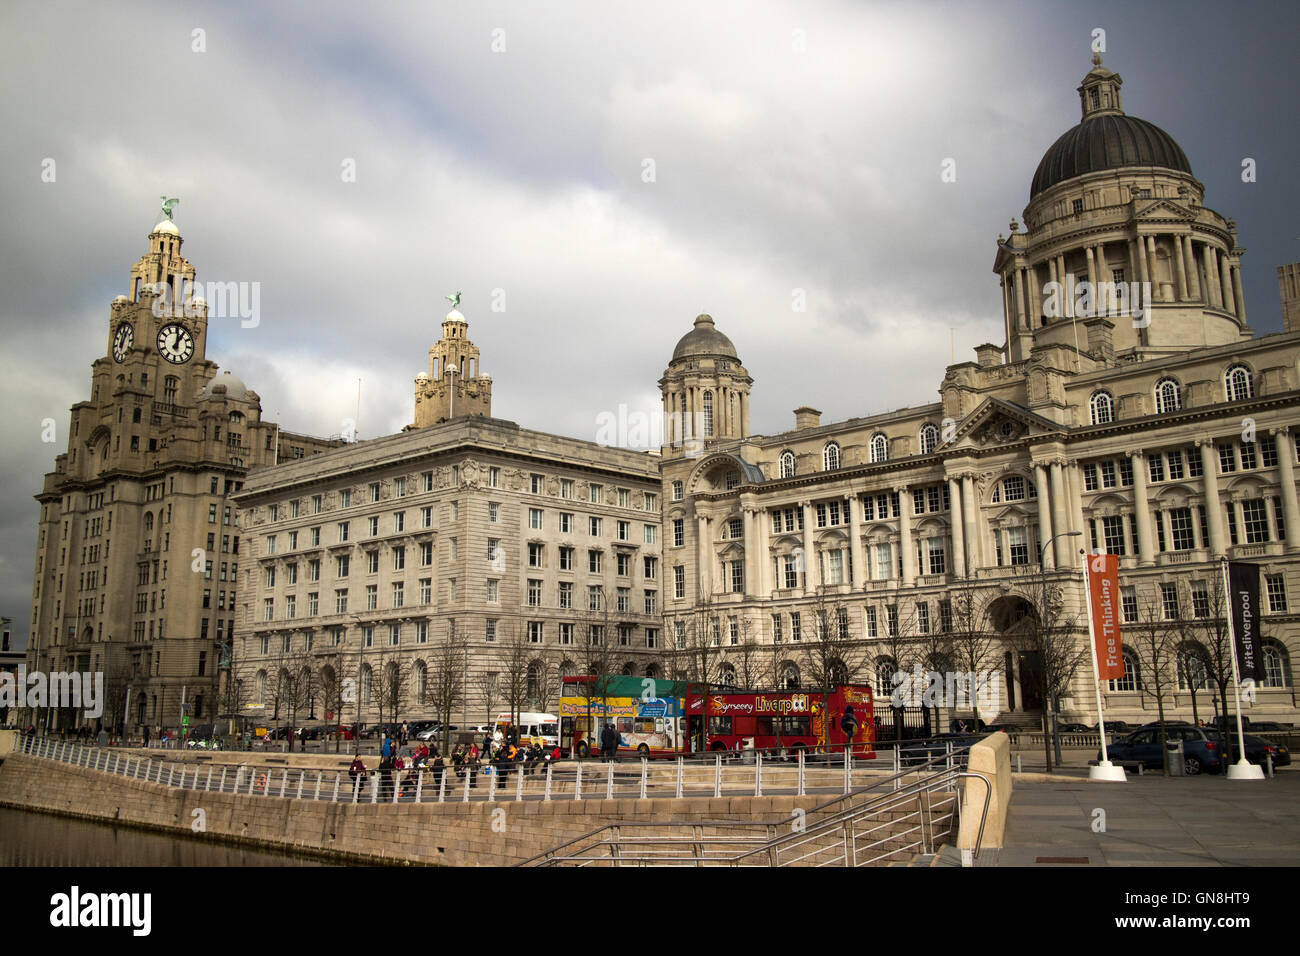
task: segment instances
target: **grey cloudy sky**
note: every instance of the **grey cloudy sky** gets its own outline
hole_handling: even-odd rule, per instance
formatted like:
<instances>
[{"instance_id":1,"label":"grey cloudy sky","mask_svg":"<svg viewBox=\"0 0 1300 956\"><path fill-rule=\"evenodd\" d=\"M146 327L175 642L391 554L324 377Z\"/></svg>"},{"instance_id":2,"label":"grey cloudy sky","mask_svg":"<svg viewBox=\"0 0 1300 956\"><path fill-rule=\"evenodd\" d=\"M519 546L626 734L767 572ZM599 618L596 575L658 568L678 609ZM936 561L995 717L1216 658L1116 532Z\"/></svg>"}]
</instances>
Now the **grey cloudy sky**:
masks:
<instances>
[{"instance_id":1,"label":"grey cloudy sky","mask_svg":"<svg viewBox=\"0 0 1300 956\"><path fill-rule=\"evenodd\" d=\"M5 341L0 424L0 610L27 633L40 476L52 468L55 448L40 441L40 420L57 419L61 452L70 404L88 397L90 363L104 351L109 310L156 219L159 194L182 198L175 216L201 281L260 282L261 325L214 320L207 355L260 392L265 413L292 429L331 435L353 414L361 378L360 437L389 433L411 420L411 378L423 368L454 288L494 383L494 413L532 427L593 439L601 411L656 408L658 376L697 312L711 312L754 376L753 427L759 433L790 428L794 406L812 403L833 420L933 400L954 339L959 360L981 341L1002 341L993 241L1024 208L1033 171L1045 149L1080 117L1075 89L1088 68L1092 30L1106 30L1106 65L1123 74L1125 110L1166 128L1184 148L1213 208L1238 221L1249 319L1260 334L1280 329L1275 267L1298 258L1295 36L1300 35L1300 4L775 3L547 3L6 3L0 10L0 184L0 317ZM1241 182L1242 158L1257 160L1258 182ZM807 312L791 311L793 289L806 289ZM957 161L957 182L940 181L944 159ZM44 159L57 161L57 182L41 182ZM505 312L490 311L492 290L505 290ZM356 160L356 183L341 179L344 160ZM192 52L194 29L204 30L206 52ZM642 181L645 160L654 160L655 182Z\"/></svg>"}]
</instances>

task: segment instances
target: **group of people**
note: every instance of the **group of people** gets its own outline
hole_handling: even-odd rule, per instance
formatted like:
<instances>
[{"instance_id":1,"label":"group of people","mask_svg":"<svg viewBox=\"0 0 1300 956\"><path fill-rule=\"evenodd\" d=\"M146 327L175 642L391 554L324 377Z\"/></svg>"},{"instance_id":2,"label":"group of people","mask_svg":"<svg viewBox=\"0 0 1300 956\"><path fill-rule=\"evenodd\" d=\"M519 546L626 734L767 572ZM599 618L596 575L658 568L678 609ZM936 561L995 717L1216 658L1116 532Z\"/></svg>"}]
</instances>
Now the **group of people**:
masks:
<instances>
[{"instance_id":1,"label":"group of people","mask_svg":"<svg viewBox=\"0 0 1300 956\"><path fill-rule=\"evenodd\" d=\"M409 758L402 753L402 745L391 737L385 736L381 745L381 756L378 764L380 799L393 800L395 789L398 800L407 793L414 793L421 770L431 773L431 786L439 788L446 765L436 746L421 744L410 753ZM365 787L369 772L362 758L358 753L349 768L349 777L355 786Z\"/></svg>"}]
</instances>

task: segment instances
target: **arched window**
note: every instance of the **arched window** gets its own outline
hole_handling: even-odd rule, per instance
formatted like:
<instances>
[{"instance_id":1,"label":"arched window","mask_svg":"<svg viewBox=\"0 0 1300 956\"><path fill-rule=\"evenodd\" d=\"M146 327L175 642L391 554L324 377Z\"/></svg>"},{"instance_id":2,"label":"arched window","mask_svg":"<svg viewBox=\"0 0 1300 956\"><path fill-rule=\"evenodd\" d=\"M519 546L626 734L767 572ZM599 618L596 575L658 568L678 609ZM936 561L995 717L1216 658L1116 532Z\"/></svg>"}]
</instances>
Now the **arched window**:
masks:
<instances>
[{"instance_id":1,"label":"arched window","mask_svg":"<svg viewBox=\"0 0 1300 956\"><path fill-rule=\"evenodd\" d=\"M1264 643L1262 648L1263 668L1263 677L1260 686L1268 688L1283 688L1290 685L1289 655L1284 647L1275 641L1269 640Z\"/></svg>"},{"instance_id":2,"label":"arched window","mask_svg":"<svg viewBox=\"0 0 1300 956\"><path fill-rule=\"evenodd\" d=\"M427 687L427 665L422 661L416 661L414 666L413 677L413 691L416 703L420 705L426 705Z\"/></svg>"},{"instance_id":3,"label":"arched window","mask_svg":"<svg viewBox=\"0 0 1300 956\"><path fill-rule=\"evenodd\" d=\"M1091 423L1095 425L1112 423L1114 419L1114 403L1113 398L1109 392L1102 390L1093 393L1090 402Z\"/></svg>"},{"instance_id":4,"label":"arched window","mask_svg":"<svg viewBox=\"0 0 1300 956\"><path fill-rule=\"evenodd\" d=\"M526 677L526 696L531 701L540 701L542 694L544 678L544 666L541 661L534 660L528 665Z\"/></svg>"},{"instance_id":5,"label":"arched window","mask_svg":"<svg viewBox=\"0 0 1300 956\"><path fill-rule=\"evenodd\" d=\"M888 440L884 435L878 433L871 438L870 451L870 455L872 463L883 462L888 459Z\"/></svg>"},{"instance_id":6,"label":"arched window","mask_svg":"<svg viewBox=\"0 0 1300 956\"><path fill-rule=\"evenodd\" d=\"M385 668L384 675L384 687L386 691L390 708L402 699L401 686L401 674L396 661L389 661Z\"/></svg>"},{"instance_id":7,"label":"arched window","mask_svg":"<svg viewBox=\"0 0 1300 956\"><path fill-rule=\"evenodd\" d=\"M1108 681L1109 690L1113 692L1134 692L1142 690L1142 683L1139 665L1137 659L1126 649L1123 654L1124 673L1122 677Z\"/></svg>"},{"instance_id":8,"label":"arched window","mask_svg":"<svg viewBox=\"0 0 1300 956\"><path fill-rule=\"evenodd\" d=\"M1245 400L1253 397L1253 380L1250 372L1244 365L1234 365L1228 369L1225 375L1225 393L1229 402Z\"/></svg>"},{"instance_id":9,"label":"arched window","mask_svg":"<svg viewBox=\"0 0 1300 956\"><path fill-rule=\"evenodd\" d=\"M561 678L574 676L576 673L576 664L571 660L565 659L560 666L560 674Z\"/></svg>"},{"instance_id":10,"label":"arched window","mask_svg":"<svg viewBox=\"0 0 1300 956\"><path fill-rule=\"evenodd\" d=\"M823 457L823 469L827 471L836 470L840 467L840 446L834 442L829 442L824 446Z\"/></svg>"},{"instance_id":11,"label":"arched window","mask_svg":"<svg viewBox=\"0 0 1300 956\"><path fill-rule=\"evenodd\" d=\"M703 395L702 403L703 429L703 433L704 437L712 437L714 433L713 427L714 422L713 396L711 391L706 391Z\"/></svg>"},{"instance_id":12,"label":"arched window","mask_svg":"<svg viewBox=\"0 0 1300 956\"><path fill-rule=\"evenodd\" d=\"M646 666L644 675L647 679L656 680L660 677L661 671L660 667L656 664L652 663Z\"/></svg>"},{"instance_id":13,"label":"arched window","mask_svg":"<svg viewBox=\"0 0 1300 956\"><path fill-rule=\"evenodd\" d=\"M838 658L832 658L827 665L828 676L830 677L830 682L834 685L842 685L849 683L849 672L847 667L843 661Z\"/></svg>"},{"instance_id":14,"label":"arched window","mask_svg":"<svg viewBox=\"0 0 1300 956\"><path fill-rule=\"evenodd\" d=\"M894 691L893 676L897 670L896 663L892 657L884 656L877 659L876 668L875 695L879 698L888 698Z\"/></svg>"},{"instance_id":15,"label":"arched window","mask_svg":"<svg viewBox=\"0 0 1300 956\"><path fill-rule=\"evenodd\" d=\"M1155 401L1157 414L1166 414L1179 410L1181 406L1180 390L1177 382L1171 378L1165 378L1156 383L1155 390Z\"/></svg>"},{"instance_id":16,"label":"arched window","mask_svg":"<svg viewBox=\"0 0 1300 956\"><path fill-rule=\"evenodd\" d=\"M360 701L360 705L364 706L368 706L370 702L373 677L373 670L369 664L363 666L361 672Z\"/></svg>"},{"instance_id":17,"label":"arched window","mask_svg":"<svg viewBox=\"0 0 1300 956\"><path fill-rule=\"evenodd\" d=\"M267 674L265 670L259 670L256 675L255 680L255 698L256 706L260 707L265 706L267 685Z\"/></svg>"},{"instance_id":18,"label":"arched window","mask_svg":"<svg viewBox=\"0 0 1300 956\"><path fill-rule=\"evenodd\" d=\"M1188 643L1179 648L1177 660L1177 684L1179 690L1208 688L1211 682L1206 664L1206 653L1204 648L1194 643Z\"/></svg>"},{"instance_id":19,"label":"arched window","mask_svg":"<svg viewBox=\"0 0 1300 956\"><path fill-rule=\"evenodd\" d=\"M784 451L780 457L780 478L786 478L793 477L796 472L795 455L790 451Z\"/></svg>"},{"instance_id":20,"label":"arched window","mask_svg":"<svg viewBox=\"0 0 1300 956\"><path fill-rule=\"evenodd\" d=\"M735 685L736 681L736 673L733 664L723 662L718 669L718 680L720 684L731 685Z\"/></svg>"},{"instance_id":21,"label":"arched window","mask_svg":"<svg viewBox=\"0 0 1300 956\"><path fill-rule=\"evenodd\" d=\"M621 672L622 676L634 676L634 663L628 662L623 667Z\"/></svg>"},{"instance_id":22,"label":"arched window","mask_svg":"<svg viewBox=\"0 0 1300 956\"><path fill-rule=\"evenodd\" d=\"M937 449L939 442L939 429L932 423L928 423L923 425L920 431L920 450L922 454L928 454L932 453Z\"/></svg>"},{"instance_id":23,"label":"arched window","mask_svg":"<svg viewBox=\"0 0 1300 956\"><path fill-rule=\"evenodd\" d=\"M788 690L797 689L800 685L800 676L798 667L792 662L786 662L782 667L781 671L780 682L781 687Z\"/></svg>"}]
</instances>

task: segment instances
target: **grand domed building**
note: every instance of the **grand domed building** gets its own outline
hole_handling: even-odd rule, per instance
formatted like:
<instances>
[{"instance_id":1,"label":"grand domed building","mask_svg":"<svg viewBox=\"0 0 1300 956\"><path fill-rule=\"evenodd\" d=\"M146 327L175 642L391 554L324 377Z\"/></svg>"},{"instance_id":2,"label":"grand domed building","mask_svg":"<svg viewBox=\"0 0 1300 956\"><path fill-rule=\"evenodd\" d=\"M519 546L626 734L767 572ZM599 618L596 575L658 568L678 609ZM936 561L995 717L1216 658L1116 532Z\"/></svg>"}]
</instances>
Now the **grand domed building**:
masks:
<instances>
[{"instance_id":1,"label":"grand domed building","mask_svg":"<svg viewBox=\"0 0 1300 956\"><path fill-rule=\"evenodd\" d=\"M1034 172L1022 221L997 238L993 267L1002 288L1002 333L969 361L949 366L933 403L824 424L815 408L800 406L791 430L756 436L749 428L750 379L733 344L705 315L679 343L660 385L668 421L694 412L664 450L665 626L671 646L712 643L724 678L752 682L754 642L763 647L762 676L793 685L820 685L828 675L871 681L887 695L893 672L916 667L999 672L1001 719L1035 725L1044 707L1040 673L1062 659L1081 663L1059 694L1063 719L1096 723L1091 674L1086 662L1080 550L1120 555L1126 676L1106 685L1108 715L1138 722L1153 718L1157 685L1167 713L1205 719L1222 707L1217 687L1231 671L1222 624L1221 558L1257 562L1263 578L1264 667L1252 715L1290 720L1299 630L1294 613L1300 533L1295 477L1300 334L1289 320L1283 333L1255 338L1247 323L1235 224L1204 204L1204 191L1185 152L1168 132L1123 110L1120 78L1095 58L1078 89L1082 119L1048 147ZM1049 630L1076 650L1042 645L1044 607Z\"/></svg>"}]
</instances>

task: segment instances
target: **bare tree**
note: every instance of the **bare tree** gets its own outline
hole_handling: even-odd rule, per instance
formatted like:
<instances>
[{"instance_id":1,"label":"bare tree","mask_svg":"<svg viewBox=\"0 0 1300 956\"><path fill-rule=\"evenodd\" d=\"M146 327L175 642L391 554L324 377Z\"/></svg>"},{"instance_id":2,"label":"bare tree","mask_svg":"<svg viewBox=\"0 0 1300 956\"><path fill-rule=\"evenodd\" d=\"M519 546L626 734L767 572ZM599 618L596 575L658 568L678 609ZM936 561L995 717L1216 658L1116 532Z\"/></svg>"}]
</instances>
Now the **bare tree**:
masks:
<instances>
[{"instance_id":1,"label":"bare tree","mask_svg":"<svg viewBox=\"0 0 1300 956\"><path fill-rule=\"evenodd\" d=\"M1130 627L1128 644L1137 661L1139 671L1133 678L1143 697L1155 701L1159 723L1159 736L1165 775L1169 774L1169 760L1166 745L1165 707L1167 698L1176 689L1178 647L1181 642L1181 634L1173 622L1164 619L1163 603L1157 595L1140 604L1138 622Z\"/></svg>"},{"instance_id":2,"label":"bare tree","mask_svg":"<svg viewBox=\"0 0 1300 956\"><path fill-rule=\"evenodd\" d=\"M450 753L450 737L451 717L456 706L464 701L466 690L466 676L469 660L468 649L462 639L453 632L433 647L429 662L427 698L434 706L442 731L442 753Z\"/></svg>"},{"instance_id":3,"label":"bare tree","mask_svg":"<svg viewBox=\"0 0 1300 956\"><path fill-rule=\"evenodd\" d=\"M473 683L483 704L486 716L485 720L489 723L494 719L494 706L501 690L500 673L495 671L482 670Z\"/></svg>"},{"instance_id":4,"label":"bare tree","mask_svg":"<svg viewBox=\"0 0 1300 956\"><path fill-rule=\"evenodd\" d=\"M980 717L977 702L985 690L987 675L994 672L998 663L1000 642L989 618L990 600L968 585L950 593L951 629L949 636L952 657L957 668L973 675L970 689L973 715L977 722Z\"/></svg>"},{"instance_id":5,"label":"bare tree","mask_svg":"<svg viewBox=\"0 0 1300 956\"><path fill-rule=\"evenodd\" d=\"M512 724L518 726L520 719L519 715L524 708L528 691L528 668L532 649L526 642L523 635L517 627L504 644L505 655L501 689L504 701L510 711Z\"/></svg>"},{"instance_id":6,"label":"bare tree","mask_svg":"<svg viewBox=\"0 0 1300 956\"><path fill-rule=\"evenodd\" d=\"M824 587L819 587L815 593L812 605L813 633L803 643L803 670L806 680L821 691L823 719L826 723L825 737L829 744L832 715L829 711L830 697L836 687L850 682L866 661L867 653L863 641L853 639L848 622L848 612L844 604L828 596Z\"/></svg>"}]
</instances>

